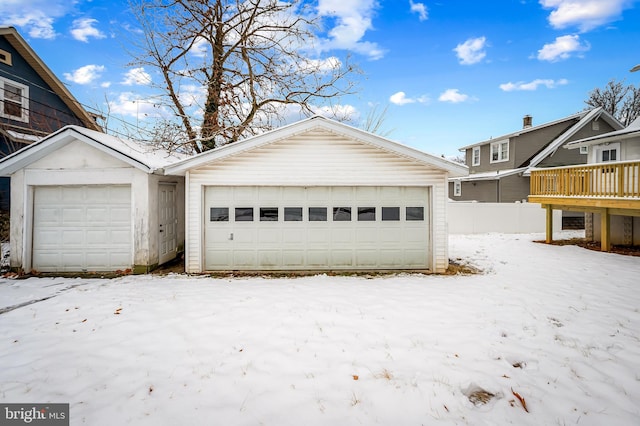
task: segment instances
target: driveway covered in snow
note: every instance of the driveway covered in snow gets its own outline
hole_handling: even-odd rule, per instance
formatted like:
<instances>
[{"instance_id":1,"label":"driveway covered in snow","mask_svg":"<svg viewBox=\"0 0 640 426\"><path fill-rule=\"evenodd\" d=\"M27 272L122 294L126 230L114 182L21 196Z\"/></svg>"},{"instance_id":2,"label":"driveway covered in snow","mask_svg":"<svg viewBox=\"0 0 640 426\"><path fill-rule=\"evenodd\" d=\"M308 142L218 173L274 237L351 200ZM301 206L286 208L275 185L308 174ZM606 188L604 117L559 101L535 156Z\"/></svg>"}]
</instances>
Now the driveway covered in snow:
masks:
<instances>
[{"instance_id":1,"label":"driveway covered in snow","mask_svg":"<svg viewBox=\"0 0 640 426\"><path fill-rule=\"evenodd\" d=\"M32 278L25 280L0 280L0 398L1 402L70 403L71 425L176 425L180 424L275 425L527 424L636 425L640 414L640 258L595 252L572 246L550 246L532 242L543 235L451 236L450 256L483 268L484 274L465 276L396 275L376 278L315 276L300 278L212 278L186 275L132 276L115 279Z\"/></svg>"}]
</instances>

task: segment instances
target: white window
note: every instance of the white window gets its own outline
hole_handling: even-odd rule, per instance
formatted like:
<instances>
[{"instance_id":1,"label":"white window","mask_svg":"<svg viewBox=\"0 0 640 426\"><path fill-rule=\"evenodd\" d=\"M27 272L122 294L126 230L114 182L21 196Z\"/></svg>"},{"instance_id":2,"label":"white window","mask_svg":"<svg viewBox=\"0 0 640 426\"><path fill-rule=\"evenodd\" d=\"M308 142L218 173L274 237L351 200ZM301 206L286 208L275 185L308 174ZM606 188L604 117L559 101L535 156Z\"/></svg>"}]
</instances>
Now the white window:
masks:
<instances>
[{"instance_id":1,"label":"white window","mask_svg":"<svg viewBox=\"0 0 640 426\"><path fill-rule=\"evenodd\" d=\"M472 166L479 166L480 164L480 148L479 146L477 147L473 147L472 152Z\"/></svg>"},{"instance_id":2,"label":"white window","mask_svg":"<svg viewBox=\"0 0 640 426\"><path fill-rule=\"evenodd\" d=\"M0 117L8 118L19 121L28 122L28 108L29 102L28 87L4 78L0 77Z\"/></svg>"},{"instance_id":3,"label":"white window","mask_svg":"<svg viewBox=\"0 0 640 426\"><path fill-rule=\"evenodd\" d=\"M611 162L620 160L620 143L613 143L611 144L603 145L598 147L596 151L596 162Z\"/></svg>"},{"instance_id":4,"label":"white window","mask_svg":"<svg viewBox=\"0 0 640 426\"><path fill-rule=\"evenodd\" d=\"M461 181L457 180L458 181L454 181L454 196L461 196L462 189L461 186Z\"/></svg>"},{"instance_id":5,"label":"white window","mask_svg":"<svg viewBox=\"0 0 640 426\"><path fill-rule=\"evenodd\" d=\"M491 163L499 162L508 161L509 157L509 141L504 141L502 142L496 142L491 144Z\"/></svg>"},{"instance_id":6,"label":"white window","mask_svg":"<svg viewBox=\"0 0 640 426\"><path fill-rule=\"evenodd\" d=\"M580 149L580 154L588 154L588 147L586 146L581 146Z\"/></svg>"}]
</instances>

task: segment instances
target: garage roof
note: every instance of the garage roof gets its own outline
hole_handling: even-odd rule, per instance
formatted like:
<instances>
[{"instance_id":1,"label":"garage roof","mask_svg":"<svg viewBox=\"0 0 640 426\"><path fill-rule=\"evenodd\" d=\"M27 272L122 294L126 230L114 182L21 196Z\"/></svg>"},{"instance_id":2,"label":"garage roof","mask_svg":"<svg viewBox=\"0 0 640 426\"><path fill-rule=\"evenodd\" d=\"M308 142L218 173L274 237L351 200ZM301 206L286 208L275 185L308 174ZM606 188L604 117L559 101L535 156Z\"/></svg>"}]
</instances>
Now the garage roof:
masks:
<instances>
[{"instance_id":1,"label":"garage roof","mask_svg":"<svg viewBox=\"0 0 640 426\"><path fill-rule=\"evenodd\" d=\"M259 148L293 136L317 129L326 130L397 155L431 166L447 171L451 177L466 176L469 168L460 164L416 149L390 140L385 138L321 116L314 116L304 120L237 142L220 147L177 162L165 167L165 173L172 175L184 175L188 170Z\"/></svg>"},{"instance_id":2,"label":"garage roof","mask_svg":"<svg viewBox=\"0 0 640 426\"><path fill-rule=\"evenodd\" d=\"M79 140L130 165L148 173L156 172L168 164L181 160L185 156L175 153L170 153L160 150L148 145L144 145L133 141L121 139L110 135L78 126L69 125L36 142L31 144L0 160L0 176L9 176L18 170L42 158L60 148L74 141Z\"/></svg>"}]
</instances>

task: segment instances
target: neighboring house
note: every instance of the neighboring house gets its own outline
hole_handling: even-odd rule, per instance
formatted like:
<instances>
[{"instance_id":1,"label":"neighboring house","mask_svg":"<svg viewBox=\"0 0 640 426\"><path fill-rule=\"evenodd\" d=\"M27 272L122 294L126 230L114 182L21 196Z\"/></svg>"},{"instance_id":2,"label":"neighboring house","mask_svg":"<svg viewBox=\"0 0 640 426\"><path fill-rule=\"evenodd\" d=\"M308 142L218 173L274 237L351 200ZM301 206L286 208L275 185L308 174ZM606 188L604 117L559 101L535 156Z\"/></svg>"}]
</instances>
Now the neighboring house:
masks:
<instances>
[{"instance_id":1,"label":"neighboring house","mask_svg":"<svg viewBox=\"0 0 640 426\"><path fill-rule=\"evenodd\" d=\"M314 270L426 270L443 273L448 267L447 202L448 198L447 178L467 175L466 167L331 120L317 116L254 137L218 148L167 166L164 173L186 176L186 219L185 268L190 274L209 271Z\"/></svg>"},{"instance_id":2,"label":"neighboring house","mask_svg":"<svg viewBox=\"0 0 640 426\"><path fill-rule=\"evenodd\" d=\"M573 151L586 151L589 165L531 170L531 194L528 201L542 204L547 210L547 242L552 240L552 219L551 212L555 209L570 210L586 213L586 238L601 242L602 250L609 251L611 244L630 245L640 245L640 117L624 129L573 141L565 147Z\"/></svg>"},{"instance_id":3,"label":"neighboring house","mask_svg":"<svg viewBox=\"0 0 640 426\"><path fill-rule=\"evenodd\" d=\"M43 62L14 28L0 26L0 158L10 154L67 125L77 125L100 131L94 117L90 116L62 83ZM9 209L9 178L1 178L0 183L0 209Z\"/></svg>"},{"instance_id":4,"label":"neighboring house","mask_svg":"<svg viewBox=\"0 0 640 426\"><path fill-rule=\"evenodd\" d=\"M183 157L151 150L149 146L140 145L99 132L76 126L66 127L0 160L0 176L11 176L10 267L15 270L46 272L89 272L131 270L135 273L145 273L174 258L182 251L184 242L184 177L163 175L162 167Z\"/></svg>"},{"instance_id":5,"label":"neighboring house","mask_svg":"<svg viewBox=\"0 0 640 426\"><path fill-rule=\"evenodd\" d=\"M550 167L585 163L587 159L586 151L559 149L572 141L621 129L623 126L611 115L601 108L585 111L548 123L532 126L532 116L525 116L521 130L460 148L465 154L465 160L469 168L469 176L450 180L450 196L453 201L512 202L526 201L529 194L529 170L534 167Z\"/></svg>"}]
</instances>

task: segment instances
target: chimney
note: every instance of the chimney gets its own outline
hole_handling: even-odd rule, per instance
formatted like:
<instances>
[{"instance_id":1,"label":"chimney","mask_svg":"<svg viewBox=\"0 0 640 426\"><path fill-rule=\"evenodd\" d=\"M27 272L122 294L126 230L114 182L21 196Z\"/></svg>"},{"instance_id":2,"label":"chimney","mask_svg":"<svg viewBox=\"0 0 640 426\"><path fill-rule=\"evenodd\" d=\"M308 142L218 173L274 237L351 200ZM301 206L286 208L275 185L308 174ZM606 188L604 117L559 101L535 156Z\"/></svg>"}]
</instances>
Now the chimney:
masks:
<instances>
[{"instance_id":1,"label":"chimney","mask_svg":"<svg viewBox=\"0 0 640 426\"><path fill-rule=\"evenodd\" d=\"M532 127L532 116L530 115L525 115L523 118L523 129L529 128Z\"/></svg>"}]
</instances>

